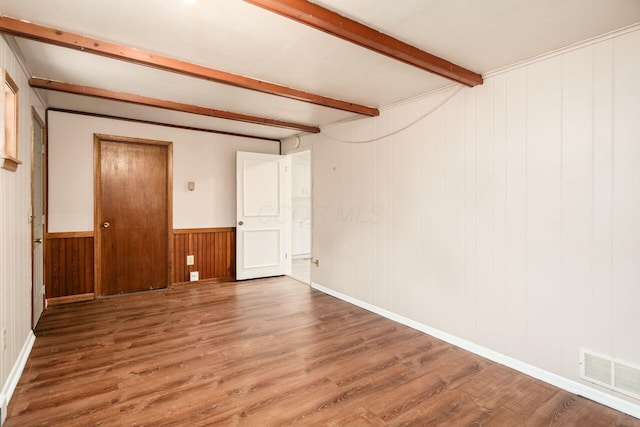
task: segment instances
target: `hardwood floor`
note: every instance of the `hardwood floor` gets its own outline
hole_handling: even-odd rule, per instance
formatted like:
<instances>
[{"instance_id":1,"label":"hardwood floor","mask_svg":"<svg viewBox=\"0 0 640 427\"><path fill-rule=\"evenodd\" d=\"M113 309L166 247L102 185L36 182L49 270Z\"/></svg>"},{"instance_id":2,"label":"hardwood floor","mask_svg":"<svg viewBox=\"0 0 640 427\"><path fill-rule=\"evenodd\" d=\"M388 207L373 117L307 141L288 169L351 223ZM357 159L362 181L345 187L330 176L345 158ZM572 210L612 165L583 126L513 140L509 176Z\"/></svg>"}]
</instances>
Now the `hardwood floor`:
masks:
<instances>
[{"instance_id":1,"label":"hardwood floor","mask_svg":"<svg viewBox=\"0 0 640 427\"><path fill-rule=\"evenodd\" d=\"M640 426L640 421L549 385L314 290L288 277L235 283L202 285L123 296L48 308L38 326L36 343L9 407L6 426L90 426L319 425L495 425Z\"/></svg>"}]
</instances>

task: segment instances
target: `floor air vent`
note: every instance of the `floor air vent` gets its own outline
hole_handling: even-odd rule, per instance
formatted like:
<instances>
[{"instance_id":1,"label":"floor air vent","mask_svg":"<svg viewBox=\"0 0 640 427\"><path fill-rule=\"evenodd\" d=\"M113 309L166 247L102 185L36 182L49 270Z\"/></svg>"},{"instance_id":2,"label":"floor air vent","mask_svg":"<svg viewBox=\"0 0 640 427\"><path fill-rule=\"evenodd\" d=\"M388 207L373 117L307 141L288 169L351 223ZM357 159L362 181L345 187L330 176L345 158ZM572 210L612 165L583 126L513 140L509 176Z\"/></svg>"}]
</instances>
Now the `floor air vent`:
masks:
<instances>
[{"instance_id":1,"label":"floor air vent","mask_svg":"<svg viewBox=\"0 0 640 427\"><path fill-rule=\"evenodd\" d=\"M580 358L581 371L580 373L581 377L589 381L638 399L640 399L640 368L634 366L630 364L615 360L608 356L581 349Z\"/></svg>"}]
</instances>

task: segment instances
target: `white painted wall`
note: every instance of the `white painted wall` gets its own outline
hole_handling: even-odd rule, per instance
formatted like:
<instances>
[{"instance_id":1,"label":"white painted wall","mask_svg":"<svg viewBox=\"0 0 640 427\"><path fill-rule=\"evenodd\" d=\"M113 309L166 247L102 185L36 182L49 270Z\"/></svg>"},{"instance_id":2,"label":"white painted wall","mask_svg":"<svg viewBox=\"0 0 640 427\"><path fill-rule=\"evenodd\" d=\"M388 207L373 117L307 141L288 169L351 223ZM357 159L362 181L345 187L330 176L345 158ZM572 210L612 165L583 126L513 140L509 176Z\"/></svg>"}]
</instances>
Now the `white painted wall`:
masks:
<instances>
[{"instance_id":1,"label":"white painted wall","mask_svg":"<svg viewBox=\"0 0 640 427\"><path fill-rule=\"evenodd\" d=\"M6 403L16 385L21 369L20 365L24 362L33 341L31 325L31 226L28 219L31 213L31 140L32 106L36 108L41 117L44 117L44 107L28 84L28 79L4 38L0 36L0 67L5 68L19 87L19 125L18 136L19 142L18 153L19 159L22 163L14 173L0 168L0 407L2 407L2 416L6 418ZM5 351L1 350L2 333L7 330L7 346Z\"/></svg>"},{"instance_id":2,"label":"white painted wall","mask_svg":"<svg viewBox=\"0 0 640 427\"><path fill-rule=\"evenodd\" d=\"M348 144L332 141L328 136L354 141L382 136L413 121L448 96L450 90L426 96L382 111L381 116L329 127L320 134L303 136L303 146L313 145L313 255L321 264L312 268L313 283L399 315L570 380L592 387L579 379L579 347L584 347L640 366L640 80L640 28L634 29L490 75L482 86L464 89L426 119L394 136L366 144ZM611 393L637 405L639 401Z\"/></svg>"},{"instance_id":3,"label":"white painted wall","mask_svg":"<svg viewBox=\"0 0 640 427\"><path fill-rule=\"evenodd\" d=\"M93 133L160 140L173 142L174 216L173 228L235 227L235 151L245 151L278 154L279 142L244 138L95 117L51 111L49 115L49 173L48 194L49 232L93 231ZM195 181L195 192L188 191L187 185L189 181Z\"/></svg>"}]
</instances>

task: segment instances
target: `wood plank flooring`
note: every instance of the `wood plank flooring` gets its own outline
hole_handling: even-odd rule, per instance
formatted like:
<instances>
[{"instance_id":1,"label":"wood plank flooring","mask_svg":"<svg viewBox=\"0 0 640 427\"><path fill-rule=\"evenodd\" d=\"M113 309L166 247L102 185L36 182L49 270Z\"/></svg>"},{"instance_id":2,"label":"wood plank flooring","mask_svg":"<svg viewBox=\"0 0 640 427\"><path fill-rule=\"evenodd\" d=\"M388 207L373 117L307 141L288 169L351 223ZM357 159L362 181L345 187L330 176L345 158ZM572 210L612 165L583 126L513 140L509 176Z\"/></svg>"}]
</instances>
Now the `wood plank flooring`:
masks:
<instances>
[{"instance_id":1,"label":"wood plank flooring","mask_svg":"<svg viewBox=\"0 0 640 427\"><path fill-rule=\"evenodd\" d=\"M200 285L52 307L46 311L36 330L37 340L9 408L6 426L122 426L289 425L368 426L398 425L573 426L640 426L639 420L551 386L416 331L316 291L288 277L235 283Z\"/></svg>"}]
</instances>

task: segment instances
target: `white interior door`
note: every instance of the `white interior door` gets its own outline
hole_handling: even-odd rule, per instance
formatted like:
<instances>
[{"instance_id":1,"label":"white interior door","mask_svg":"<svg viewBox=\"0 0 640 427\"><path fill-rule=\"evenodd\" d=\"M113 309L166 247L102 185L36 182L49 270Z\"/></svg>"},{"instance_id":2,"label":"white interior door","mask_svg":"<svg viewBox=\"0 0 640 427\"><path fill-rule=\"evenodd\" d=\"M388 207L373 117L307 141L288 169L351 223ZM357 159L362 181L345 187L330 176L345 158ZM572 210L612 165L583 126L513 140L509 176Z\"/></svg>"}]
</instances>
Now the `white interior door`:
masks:
<instances>
[{"instance_id":1,"label":"white interior door","mask_svg":"<svg viewBox=\"0 0 640 427\"><path fill-rule=\"evenodd\" d=\"M32 153L33 162L32 169L32 234L33 238L32 261L32 302L33 306L32 311L32 326L35 327L43 311L44 306L43 247L44 230L43 187L44 177L43 173L44 135L44 130L42 122L34 114L33 118Z\"/></svg>"},{"instance_id":2,"label":"white interior door","mask_svg":"<svg viewBox=\"0 0 640 427\"><path fill-rule=\"evenodd\" d=\"M237 152L237 190L236 279L240 280L291 274L291 218L290 214L291 188L291 159L287 156L242 152Z\"/></svg>"}]
</instances>

